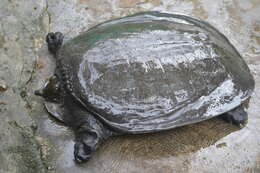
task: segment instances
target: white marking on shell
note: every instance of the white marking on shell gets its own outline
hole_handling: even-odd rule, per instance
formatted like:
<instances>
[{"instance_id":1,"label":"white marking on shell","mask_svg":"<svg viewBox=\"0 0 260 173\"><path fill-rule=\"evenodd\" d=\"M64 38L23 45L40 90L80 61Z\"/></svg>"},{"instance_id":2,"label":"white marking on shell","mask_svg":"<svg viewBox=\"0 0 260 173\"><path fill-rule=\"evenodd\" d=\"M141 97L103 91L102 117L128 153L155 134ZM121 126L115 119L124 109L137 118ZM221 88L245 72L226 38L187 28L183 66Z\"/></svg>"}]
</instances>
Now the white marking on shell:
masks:
<instances>
[{"instance_id":1,"label":"white marking on shell","mask_svg":"<svg viewBox=\"0 0 260 173\"><path fill-rule=\"evenodd\" d=\"M165 73L165 71L160 59L156 59L154 60L155 66L155 68L159 68L160 69Z\"/></svg>"},{"instance_id":2,"label":"white marking on shell","mask_svg":"<svg viewBox=\"0 0 260 173\"><path fill-rule=\"evenodd\" d=\"M177 67L181 64L188 65L186 64L191 64L195 61L199 61L205 59L213 59L217 56L211 46L206 46L200 42L194 44L196 41L193 36L197 34L192 33L188 33L182 34L175 31L168 31L157 30L153 31L145 31L138 34L134 34L117 39L109 39L104 42L96 43L100 46L96 46L87 51L84 59L88 59L89 63L98 63L107 64L107 67L123 64L140 63L147 73L150 68L161 68L164 72L164 65L172 65ZM150 67L148 64L152 62L156 66Z\"/></svg>"},{"instance_id":3,"label":"white marking on shell","mask_svg":"<svg viewBox=\"0 0 260 173\"><path fill-rule=\"evenodd\" d=\"M155 16L157 17L146 15L152 18L154 20L156 20L163 21L163 20L172 22L177 23L189 25L193 25L194 24L190 23L183 19L181 19L170 17L172 18L168 17L159 17Z\"/></svg>"},{"instance_id":4,"label":"white marking on shell","mask_svg":"<svg viewBox=\"0 0 260 173\"><path fill-rule=\"evenodd\" d=\"M233 79L229 79L225 81L210 94L211 95L206 96L202 96L198 101L195 109L199 109L203 106L208 103L210 103L210 104L206 111L205 116L210 116L219 115L219 114L224 112L241 104L241 98L243 95L242 91L237 94L238 91L234 88L234 84L232 80ZM225 100L225 96L231 97L232 98L231 101L229 101Z\"/></svg>"},{"instance_id":5,"label":"white marking on shell","mask_svg":"<svg viewBox=\"0 0 260 173\"><path fill-rule=\"evenodd\" d=\"M188 99L188 95L187 91L182 89L183 90L179 90L174 92L176 100L178 101L176 102L182 102Z\"/></svg>"},{"instance_id":6,"label":"white marking on shell","mask_svg":"<svg viewBox=\"0 0 260 173\"><path fill-rule=\"evenodd\" d=\"M85 72L85 68L86 62L85 64L86 59L86 57L79 65L79 70L77 76L78 74L78 77L79 81L85 92L86 94L87 92L87 88L85 83L85 79L83 75L84 70Z\"/></svg>"},{"instance_id":7,"label":"white marking on shell","mask_svg":"<svg viewBox=\"0 0 260 173\"><path fill-rule=\"evenodd\" d=\"M94 64L92 63L88 63L88 70L91 71L91 75L89 81L90 84L93 84L96 80L100 78L100 76L101 76L103 75L99 73L94 66ZM85 63L84 65L86 65Z\"/></svg>"}]
</instances>

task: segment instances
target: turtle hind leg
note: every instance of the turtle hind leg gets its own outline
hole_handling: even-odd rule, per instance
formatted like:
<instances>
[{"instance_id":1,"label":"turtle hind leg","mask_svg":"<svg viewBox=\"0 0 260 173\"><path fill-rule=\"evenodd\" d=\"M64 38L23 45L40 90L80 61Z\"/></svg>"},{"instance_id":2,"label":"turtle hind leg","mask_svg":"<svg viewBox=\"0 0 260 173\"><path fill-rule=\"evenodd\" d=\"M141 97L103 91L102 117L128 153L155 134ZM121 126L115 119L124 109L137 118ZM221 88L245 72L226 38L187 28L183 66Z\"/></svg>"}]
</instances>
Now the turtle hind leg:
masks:
<instances>
[{"instance_id":1,"label":"turtle hind leg","mask_svg":"<svg viewBox=\"0 0 260 173\"><path fill-rule=\"evenodd\" d=\"M87 117L82 124L75 130L75 134L76 140L75 138L74 153L74 158L76 163L82 163L86 162L91 158L92 154L100 145L105 139L112 135L112 132L105 127L99 120L95 119L95 117L88 113L86 114L89 114L85 117Z\"/></svg>"},{"instance_id":2,"label":"turtle hind leg","mask_svg":"<svg viewBox=\"0 0 260 173\"><path fill-rule=\"evenodd\" d=\"M76 142L74 146L74 158L77 163L82 163L86 162L91 158L92 152L94 152L97 148L101 140L97 132L95 131L87 130L84 132L78 133L76 138Z\"/></svg>"},{"instance_id":3,"label":"turtle hind leg","mask_svg":"<svg viewBox=\"0 0 260 173\"><path fill-rule=\"evenodd\" d=\"M248 115L246 111L245 112L244 107L245 106L241 105L232 110L226 113L221 115L221 118L228 122L232 124L234 124L240 127L240 128L244 127L247 123L248 119Z\"/></svg>"},{"instance_id":4,"label":"turtle hind leg","mask_svg":"<svg viewBox=\"0 0 260 173\"><path fill-rule=\"evenodd\" d=\"M48 33L46 37L46 41L48 45L48 49L52 54L56 55L57 52L61 46L63 42L64 35L60 32L51 33L53 32L49 33Z\"/></svg>"}]
</instances>

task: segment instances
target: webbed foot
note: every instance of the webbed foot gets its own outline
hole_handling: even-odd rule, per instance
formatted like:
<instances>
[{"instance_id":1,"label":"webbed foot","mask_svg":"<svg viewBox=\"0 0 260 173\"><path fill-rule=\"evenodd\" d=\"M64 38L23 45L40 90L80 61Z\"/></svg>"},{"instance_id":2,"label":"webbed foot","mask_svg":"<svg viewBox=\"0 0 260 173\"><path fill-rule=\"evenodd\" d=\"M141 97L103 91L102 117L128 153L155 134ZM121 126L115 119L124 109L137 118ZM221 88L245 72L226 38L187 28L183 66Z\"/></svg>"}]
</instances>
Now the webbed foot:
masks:
<instances>
[{"instance_id":1,"label":"webbed foot","mask_svg":"<svg viewBox=\"0 0 260 173\"><path fill-rule=\"evenodd\" d=\"M247 123L248 119L248 115L246 111L245 111L243 106L242 105L238 107L220 116L223 118L223 119L232 124L234 124L240 127L240 128L244 127Z\"/></svg>"},{"instance_id":2,"label":"webbed foot","mask_svg":"<svg viewBox=\"0 0 260 173\"><path fill-rule=\"evenodd\" d=\"M77 163L82 163L86 162L91 158L92 152L94 152L97 148L98 147L101 140L101 137L98 136L98 133L89 131L90 132L86 132L77 134L78 136L78 137L74 146L74 158Z\"/></svg>"},{"instance_id":3,"label":"webbed foot","mask_svg":"<svg viewBox=\"0 0 260 173\"><path fill-rule=\"evenodd\" d=\"M63 41L64 35L60 32L57 32L53 33L48 33L46 37L46 41L48 45L48 49L52 54L56 55L56 54L58 50L61 46Z\"/></svg>"}]
</instances>

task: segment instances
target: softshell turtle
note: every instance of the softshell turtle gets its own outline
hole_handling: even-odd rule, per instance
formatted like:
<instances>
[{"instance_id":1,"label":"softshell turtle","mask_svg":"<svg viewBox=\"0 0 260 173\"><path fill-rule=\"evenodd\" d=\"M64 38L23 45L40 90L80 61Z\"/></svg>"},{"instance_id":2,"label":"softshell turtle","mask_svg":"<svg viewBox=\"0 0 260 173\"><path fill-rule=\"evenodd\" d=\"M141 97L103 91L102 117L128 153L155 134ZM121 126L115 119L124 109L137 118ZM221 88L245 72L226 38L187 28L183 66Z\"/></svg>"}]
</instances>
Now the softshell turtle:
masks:
<instances>
[{"instance_id":1,"label":"softshell turtle","mask_svg":"<svg viewBox=\"0 0 260 173\"><path fill-rule=\"evenodd\" d=\"M45 98L45 106L50 114L60 121L73 128L76 137L74 151L75 161L82 162L89 160L92 152L96 150L103 140L113 135L148 133L166 130L212 118L220 115L232 123L239 125L247 123L248 116L244 109L254 89L254 80L247 65L238 52L223 34L206 22L185 15L154 12L144 12L105 22L94 27L63 44L63 35L59 32L48 34L46 39L49 51L54 54L57 66L54 76L50 78L43 89L34 93Z\"/></svg>"}]
</instances>

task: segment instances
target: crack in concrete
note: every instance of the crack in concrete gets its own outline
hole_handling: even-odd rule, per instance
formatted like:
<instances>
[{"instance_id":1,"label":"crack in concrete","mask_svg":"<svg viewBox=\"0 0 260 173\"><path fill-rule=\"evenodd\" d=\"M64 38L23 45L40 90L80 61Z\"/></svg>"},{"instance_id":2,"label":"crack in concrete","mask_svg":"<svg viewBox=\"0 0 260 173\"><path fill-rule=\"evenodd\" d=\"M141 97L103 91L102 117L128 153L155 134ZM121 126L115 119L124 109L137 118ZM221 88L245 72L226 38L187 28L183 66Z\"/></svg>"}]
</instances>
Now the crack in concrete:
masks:
<instances>
[{"instance_id":1,"label":"crack in concrete","mask_svg":"<svg viewBox=\"0 0 260 173\"><path fill-rule=\"evenodd\" d=\"M32 107L30 102L28 98L26 97L28 96L27 94L28 86L32 81L37 68L37 63L38 57L36 45L35 41L36 39L33 34L31 34L29 30L28 30L26 26L22 21L21 24L23 27L23 29L27 31L27 32L34 41L33 44L33 49L32 53L34 58L33 59L32 69L30 73L29 77L24 84L19 87L20 95L21 99L25 101L27 106L26 108L29 109L27 108L31 109ZM23 62L22 72L21 70L20 77L20 82L22 77L22 75L24 71L24 64ZM23 93L25 94L22 94Z\"/></svg>"},{"instance_id":2,"label":"crack in concrete","mask_svg":"<svg viewBox=\"0 0 260 173\"><path fill-rule=\"evenodd\" d=\"M30 36L32 43L32 49L31 47L32 52L31 53L32 65L26 67L25 62L23 62L21 71L20 72L19 76L19 80L17 84L18 90L21 93L17 96L21 98L21 101L24 101L26 106L25 106L27 114L30 118L30 116L32 112L32 103L30 98L28 94L26 93L31 92L30 88L36 73L37 69L37 62L39 57L38 52L39 44L38 46L39 41L38 40L42 41L41 40L43 36L40 36L40 39L34 34L30 28L28 28L28 25L21 20L19 20L21 22L19 22L22 26L22 31L23 29L26 34L24 35L28 34L28 39ZM48 172L48 165L44 159L42 154L41 147L40 143L35 139L37 126L33 119L33 121L32 125L27 127L23 127L15 121L16 122L10 122L12 126L19 129L19 131L24 132L22 131L26 131L29 133L26 133L30 139L38 146L34 148L36 152L37 151L40 161L43 166L43 172ZM48 9L49 5L47 0L45 0L46 4L43 8L43 12L40 14L39 18L45 15L47 15L47 30L49 33L51 26L50 28L51 20L51 15ZM27 68L31 68L30 74L26 74L26 79L22 82L23 75L25 72ZM14 16L18 19L21 17L19 15ZM43 31L38 31L41 32Z\"/></svg>"},{"instance_id":3,"label":"crack in concrete","mask_svg":"<svg viewBox=\"0 0 260 173\"><path fill-rule=\"evenodd\" d=\"M44 12L45 11L48 17L48 32L50 32L50 27L52 19L51 17L51 13L49 11L49 4L48 0L45 0L45 4L46 4L45 8Z\"/></svg>"}]
</instances>

